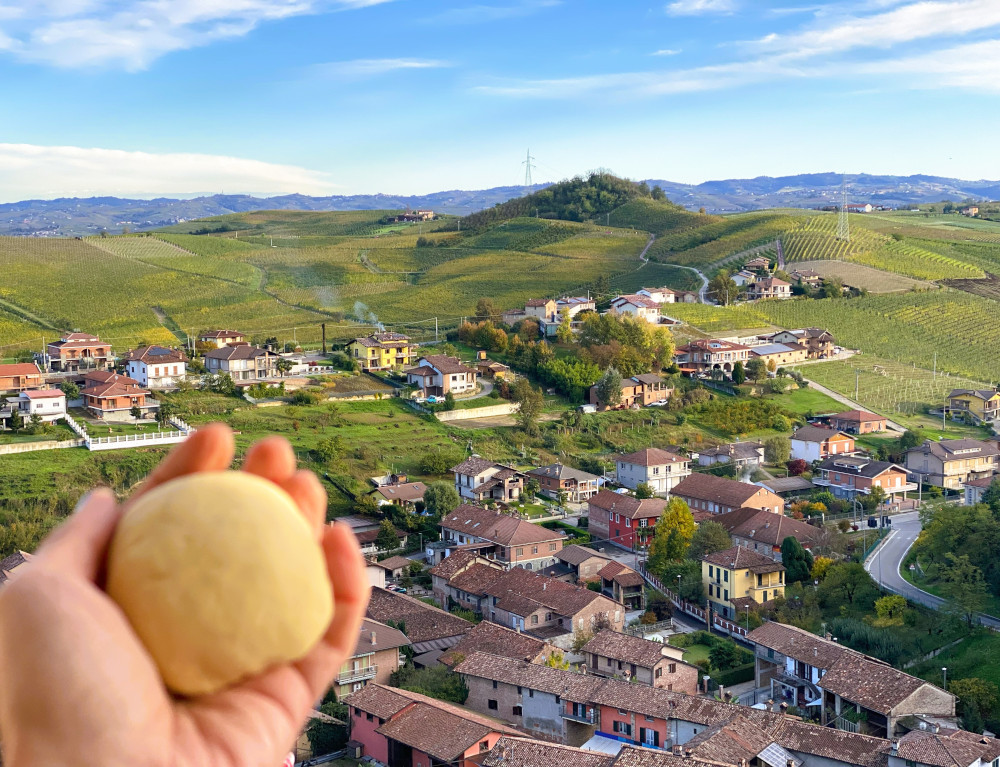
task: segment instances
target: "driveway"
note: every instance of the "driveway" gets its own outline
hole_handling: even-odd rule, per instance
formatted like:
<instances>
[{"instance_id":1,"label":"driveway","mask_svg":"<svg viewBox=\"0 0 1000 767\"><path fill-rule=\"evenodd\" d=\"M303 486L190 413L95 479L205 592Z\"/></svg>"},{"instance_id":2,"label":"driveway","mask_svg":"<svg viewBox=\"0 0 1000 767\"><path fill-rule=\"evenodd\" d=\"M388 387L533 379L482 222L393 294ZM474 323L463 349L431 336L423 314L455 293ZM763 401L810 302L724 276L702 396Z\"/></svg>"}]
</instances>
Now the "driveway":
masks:
<instances>
[{"instance_id":1,"label":"driveway","mask_svg":"<svg viewBox=\"0 0 1000 767\"><path fill-rule=\"evenodd\" d=\"M845 396L815 382L807 380L808 386L853 409L866 411L867 408ZM887 419L886 424L889 430L901 433L906 431L906 428L898 423Z\"/></svg>"}]
</instances>

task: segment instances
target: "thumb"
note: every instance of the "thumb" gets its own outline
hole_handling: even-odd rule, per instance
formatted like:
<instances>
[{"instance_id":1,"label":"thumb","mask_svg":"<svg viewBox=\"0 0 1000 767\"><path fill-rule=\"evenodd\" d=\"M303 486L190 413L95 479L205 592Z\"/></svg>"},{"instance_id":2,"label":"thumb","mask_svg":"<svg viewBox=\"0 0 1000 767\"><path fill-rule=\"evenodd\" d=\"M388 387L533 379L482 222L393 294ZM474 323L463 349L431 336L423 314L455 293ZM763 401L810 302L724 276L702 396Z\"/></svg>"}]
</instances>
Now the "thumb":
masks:
<instances>
[{"instance_id":1,"label":"thumb","mask_svg":"<svg viewBox=\"0 0 1000 767\"><path fill-rule=\"evenodd\" d=\"M100 488L87 494L79 502L73 514L45 539L34 558L33 565L62 571L95 583L101 571L116 526L122 515L122 507L118 506L110 489Z\"/></svg>"}]
</instances>

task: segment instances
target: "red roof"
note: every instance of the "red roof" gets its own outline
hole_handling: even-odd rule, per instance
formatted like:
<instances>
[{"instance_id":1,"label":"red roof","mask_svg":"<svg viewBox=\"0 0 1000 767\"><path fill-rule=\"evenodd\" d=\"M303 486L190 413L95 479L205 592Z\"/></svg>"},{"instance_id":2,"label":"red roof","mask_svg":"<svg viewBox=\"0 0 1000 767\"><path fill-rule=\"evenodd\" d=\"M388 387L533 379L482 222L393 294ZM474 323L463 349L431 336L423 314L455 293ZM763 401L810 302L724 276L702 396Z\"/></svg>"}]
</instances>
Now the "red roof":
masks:
<instances>
[{"instance_id":1,"label":"red roof","mask_svg":"<svg viewBox=\"0 0 1000 767\"><path fill-rule=\"evenodd\" d=\"M47 390L32 390L21 392L21 394L31 399L40 399L64 397L65 395L61 390L55 389L51 389Z\"/></svg>"},{"instance_id":2,"label":"red roof","mask_svg":"<svg viewBox=\"0 0 1000 767\"><path fill-rule=\"evenodd\" d=\"M81 391L85 395L97 398L105 398L128 395L150 394L148 390L142 388L139 382L127 376L121 375L117 375L103 383L98 383Z\"/></svg>"},{"instance_id":3,"label":"red roof","mask_svg":"<svg viewBox=\"0 0 1000 767\"><path fill-rule=\"evenodd\" d=\"M32 375L39 376L42 375L36 365L32 363L18 363L14 364L8 364L0 365L0 377L26 376Z\"/></svg>"}]
</instances>

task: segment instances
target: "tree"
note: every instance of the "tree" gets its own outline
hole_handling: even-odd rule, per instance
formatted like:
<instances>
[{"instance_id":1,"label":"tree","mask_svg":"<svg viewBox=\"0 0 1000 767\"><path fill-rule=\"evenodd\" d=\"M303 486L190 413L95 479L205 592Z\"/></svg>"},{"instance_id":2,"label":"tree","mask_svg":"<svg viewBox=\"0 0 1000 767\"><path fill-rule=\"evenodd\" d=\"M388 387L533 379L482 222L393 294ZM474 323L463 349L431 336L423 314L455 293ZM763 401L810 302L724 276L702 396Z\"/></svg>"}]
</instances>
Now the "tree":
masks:
<instances>
[{"instance_id":1,"label":"tree","mask_svg":"<svg viewBox=\"0 0 1000 767\"><path fill-rule=\"evenodd\" d=\"M903 624L905 612L907 608L907 602L906 598L900 595L888 595L875 600L874 607L877 619L873 624L880 627L893 626L899 626Z\"/></svg>"},{"instance_id":2,"label":"tree","mask_svg":"<svg viewBox=\"0 0 1000 767\"><path fill-rule=\"evenodd\" d=\"M835 562L832 558L821 556L814 557L813 567L811 568L810 575L814 581L822 581L825 577L830 567Z\"/></svg>"},{"instance_id":3,"label":"tree","mask_svg":"<svg viewBox=\"0 0 1000 767\"><path fill-rule=\"evenodd\" d=\"M320 440L312 451L320 461L325 464L329 464L338 459L343 451L342 441L337 435Z\"/></svg>"},{"instance_id":4,"label":"tree","mask_svg":"<svg viewBox=\"0 0 1000 767\"><path fill-rule=\"evenodd\" d=\"M958 556L950 552L946 556L946 563L940 566L938 572L941 583L941 593L948 603L950 610L965 620L971 630L976 620L976 614L984 608L988 600L987 586L981 570L970 562L968 553Z\"/></svg>"},{"instance_id":5,"label":"tree","mask_svg":"<svg viewBox=\"0 0 1000 767\"><path fill-rule=\"evenodd\" d=\"M289 360L285 358L279 358L276 363L275 366L279 373L282 377L292 369L293 363Z\"/></svg>"},{"instance_id":6,"label":"tree","mask_svg":"<svg viewBox=\"0 0 1000 767\"><path fill-rule=\"evenodd\" d=\"M860 499L863 508L869 512L878 510L887 497L885 490L880 486L873 486L868 494L864 497Z\"/></svg>"},{"instance_id":7,"label":"tree","mask_svg":"<svg viewBox=\"0 0 1000 767\"><path fill-rule=\"evenodd\" d=\"M772 358L767 361L767 370L771 373L775 373L777 369L777 365L776 361Z\"/></svg>"},{"instance_id":8,"label":"tree","mask_svg":"<svg viewBox=\"0 0 1000 767\"><path fill-rule=\"evenodd\" d=\"M541 413L544 404L544 400L541 390L534 386L525 378L519 378L512 387L513 400L520 406L517 416L518 425L529 434L538 434L537 418Z\"/></svg>"},{"instance_id":9,"label":"tree","mask_svg":"<svg viewBox=\"0 0 1000 767\"><path fill-rule=\"evenodd\" d=\"M711 648L709 654L709 658L712 670L717 671L723 671L731 669L740 664L744 653L740 649L732 640L723 639L716 642Z\"/></svg>"},{"instance_id":10,"label":"tree","mask_svg":"<svg viewBox=\"0 0 1000 767\"><path fill-rule=\"evenodd\" d=\"M452 483L441 481L429 484L424 495L425 511L437 519L442 518L453 511L460 503L459 494Z\"/></svg>"},{"instance_id":11,"label":"tree","mask_svg":"<svg viewBox=\"0 0 1000 767\"><path fill-rule=\"evenodd\" d=\"M596 391L598 404L608 407L613 407L621 403L622 387L622 377L618 370L613 367L609 367L603 375L596 385Z\"/></svg>"},{"instance_id":12,"label":"tree","mask_svg":"<svg viewBox=\"0 0 1000 767\"><path fill-rule=\"evenodd\" d=\"M737 361L734 365L732 375L732 380L735 385L742 385L746 380L746 372L742 361Z\"/></svg>"},{"instance_id":13,"label":"tree","mask_svg":"<svg viewBox=\"0 0 1000 767\"><path fill-rule=\"evenodd\" d=\"M273 336L265 338L264 347L266 349L276 352L279 344L278 338Z\"/></svg>"},{"instance_id":14,"label":"tree","mask_svg":"<svg viewBox=\"0 0 1000 767\"><path fill-rule=\"evenodd\" d=\"M130 409L130 414L133 419L137 420L141 418L143 414L141 408L137 405L133 405Z\"/></svg>"},{"instance_id":15,"label":"tree","mask_svg":"<svg viewBox=\"0 0 1000 767\"><path fill-rule=\"evenodd\" d=\"M389 551L394 550L399 547L399 539L395 529L391 521L387 519L383 519L380 524L379 529L375 543L377 548L381 551Z\"/></svg>"},{"instance_id":16,"label":"tree","mask_svg":"<svg viewBox=\"0 0 1000 767\"><path fill-rule=\"evenodd\" d=\"M747 375L750 379L756 383L766 377L766 364L762 358L758 357L752 357L747 363L745 367Z\"/></svg>"},{"instance_id":17,"label":"tree","mask_svg":"<svg viewBox=\"0 0 1000 767\"><path fill-rule=\"evenodd\" d=\"M376 517L380 516L380 509L379 505L373 496L369 494L360 494L354 500L353 505L353 509L356 514L372 517Z\"/></svg>"},{"instance_id":18,"label":"tree","mask_svg":"<svg viewBox=\"0 0 1000 767\"><path fill-rule=\"evenodd\" d=\"M60 388L65 395L67 400L73 400L79 398L80 394L80 390L77 385L70 381L64 381L60 384Z\"/></svg>"},{"instance_id":19,"label":"tree","mask_svg":"<svg viewBox=\"0 0 1000 767\"><path fill-rule=\"evenodd\" d=\"M809 580L811 576L811 569L814 561L811 553L804 549L799 541L791 535L783 540L781 545L782 563L786 569L785 580L787 584Z\"/></svg>"},{"instance_id":20,"label":"tree","mask_svg":"<svg viewBox=\"0 0 1000 767\"><path fill-rule=\"evenodd\" d=\"M453 393L450 391L446 393L443 408L446 411L451 411L455 410L456 406L456 402Z\"/></svg>"},{"instance_id":21,"label":"tree","mask_svg":"<svg viewBox=\"0 0 1000 767\"><path fill-rule=\"evenodd\" d=\"M729 272L725 270L720 270L710 281L708 287L708 293L720 304L725 306L733 302L736 298L740 289L731 277Z\"/></svg>"},{"instance_id":22,"label":"tree","mask_svg":"<svg viewBox=\"0 0 1000 767\"><path fill-rule=\"evenodd\" d=\"M476 317L480 319L488 320L500 315L492 299L484 297L477 300L476 311Z\"/></svg>"},{"instance_id":23,"label":"tree","mask_svg":"<svg viewBox=\"0 0 1000 767\"><path fill-rule=\"evenodd\" d=\"M764 441L764 455L766 463L773 465L780 465L785 463L789 460L791 451L791 444L789 438L781 436L774 436Z\"/></svg>"},{"instance_id":24,"label":"tree","mask_svg":"<svg viewBox=\"0 0 1000 767\"><path fill-rule=\"evenodd\" d=\"M459 705L464 704L470 692L462 679L461 675L452 671L446 666L440 665L432 667L417 669L410 664L399 669L390 676L389 684L393 686L419 693L441 700Z\"/></svg>"},{"instance_id":25,"label":"tree","mask_svg":"<svg viewBox=\"0 0 1000 767\"><path fill-rule=\"evenodd\" d=\"M639 500L655 498L655 493L651 485L647 482L641 482L636 485L634 493L635 498L639 499Z\"/></svg>"},{"instance_id":26,"label":"tree","mask_svg":"<svg viewBox=\"0 0 1000 767\"><path fill-rule=\"evenodd\" d=\"M727 549L733 545L730 535L722 525L709 519L699 524L691 540L687 553L688 559L699 560L706 555Z\"/></svg>"},{"instance_id":27,"label":"tree","mask_svg":"<svg viewBox=\"0 0 1000 767\"><path fill-rule=\"evenodd\" d=\"M162 401L159 408L156 413L156 420L161 427L165 427L170 423L170 419L176 415L176 407L172 402Z\"/></svg>"},{"instance_id":28,"label":"tree","mask_svg":"<svg viewBox=\"0 0 1000 767\"><path fill-rule=\"evenodd\" d=\"M993 480L988 488L982 495L981 502L989 507L995 517L1000 518L1000 478Z\"/></svg>"},{"instance_id":29,"label":"tree","mask_svg":"<svg viewBox=\"0 0 1000 767\"><path fill-rule=\"evenodd\" d=\"M341 750L347 742L347 731L346 726L333 724L316 719L312 719L309 723L306 733L313 754L317 756L328 754ZM336 702L328 695L331 700L325 699L319 708L320 712L341 720L346 721L349 716L347 706Z\"/></svg>"},{"instance_id":30,"label":"tree","mask_svg":"<svg viewBox=\"0 0 1000 767\"><path fill-rule=\"evenodd\" d=\"M863 606L865 602L872 604L880 594L878 588L862 564L853 562L836 563L828 568L826 576L821 582L817 591L820 601L824 606L838 608L842 605Z\"/></svg>"},{"instance_id":31,"label":"tree","mask_svg":"<svg viewBox=\"0 0 1000 767\"><path fill-rule=\"evenodd\" d=\"M434 451L426 453L420 458L419 464L420 472L427 475L444 475L450 472L450 468L461 462L463 458L461 454L457 452L453 453L449 452Z\"/></svg>"},{"instance_id":32,"label":"tree","mask_svg":"<svg viewBox=\"0 0 1000 767\"><path fill-rule=\"evenodd\" d=\"M570 670L570 665L569 661L565 659L564 654L558 650L554 650L546 659L544 665L550 668L554 668L562 670Z\"/></svg>"},{"instance_id":33,"label":"tree","mask_svg":"<svg viewBox=\"0 0 1000 767\"><path fill-rule=\"evenodd\" d=\"M559 344L570 344L573 340L573 334L571 321L569 314L568 309L564 309L560 311L560 323L557 329L556 337Z\"/></svg>"},{"instance_id":34,"label":"tree","mask_svg":"<svg viewBox=\"0 0 1000 767\"><path fill-rule=\"evenodd\" d=\"M951 681L948 690L959 698L959 713L963 718L963 723L968 727L967 717L971 709L987 720L996 720L998 706L1000 706L1000 688L990 681L975 677L962 678Z\"/></svg>"},{"instance_id":35,"label":"tree","mask_svg":"<svg viewBox=\"0 0 1000 767\"><path fill-rule=\"evenodd\" d=\"M921 435L917 432L910 430L906 430L899 438L898 443L900 452L904 452L920 445L923 441Z\"/></svg>"},{"instance_id":36,"label":"tree","mask_svg":"<svg viewBox=\"0 0 1000 767\"><path fill-rule=\"evenodd\" d=\"M695 524L688 504L676 496L670 500L655 527L653 539L649 549L648 567L655 573L663 572L669 562L676 562L684 559L695 532Z\"/></svg>"},{"instance_id":37,"label":"tree","mask_svg":"<svg viewBox=\"0 0 1000 767\"><path fill-rule=\"evenodd\" d=\"M785 463L790 476L799 476L809 469L809 464L803 459L795 459Z\"/></svg>"}]
</instances>

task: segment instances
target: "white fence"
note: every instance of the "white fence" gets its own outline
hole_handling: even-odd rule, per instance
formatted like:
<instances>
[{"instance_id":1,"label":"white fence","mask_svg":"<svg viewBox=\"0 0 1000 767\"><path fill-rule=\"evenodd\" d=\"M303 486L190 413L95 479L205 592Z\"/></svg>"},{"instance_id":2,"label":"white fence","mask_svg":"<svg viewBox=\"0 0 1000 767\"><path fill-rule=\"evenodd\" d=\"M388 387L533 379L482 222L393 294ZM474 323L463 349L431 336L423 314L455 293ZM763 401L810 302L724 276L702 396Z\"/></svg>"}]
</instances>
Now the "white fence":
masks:
<instances>
[{"instance_id":1,"label":"white fence","mask_svg":"<svg viewBox=\"0 0 1000 767\"><path fill-rule=\"evenodd\" d=\"M89 450L101 450L118 449L143 446L150 446L176 444L184 441L189 434L184 431L171 431L167 432L158 432L143 434L136 434L91 438L86 442Z\"/></svg>"}]
</instances>

